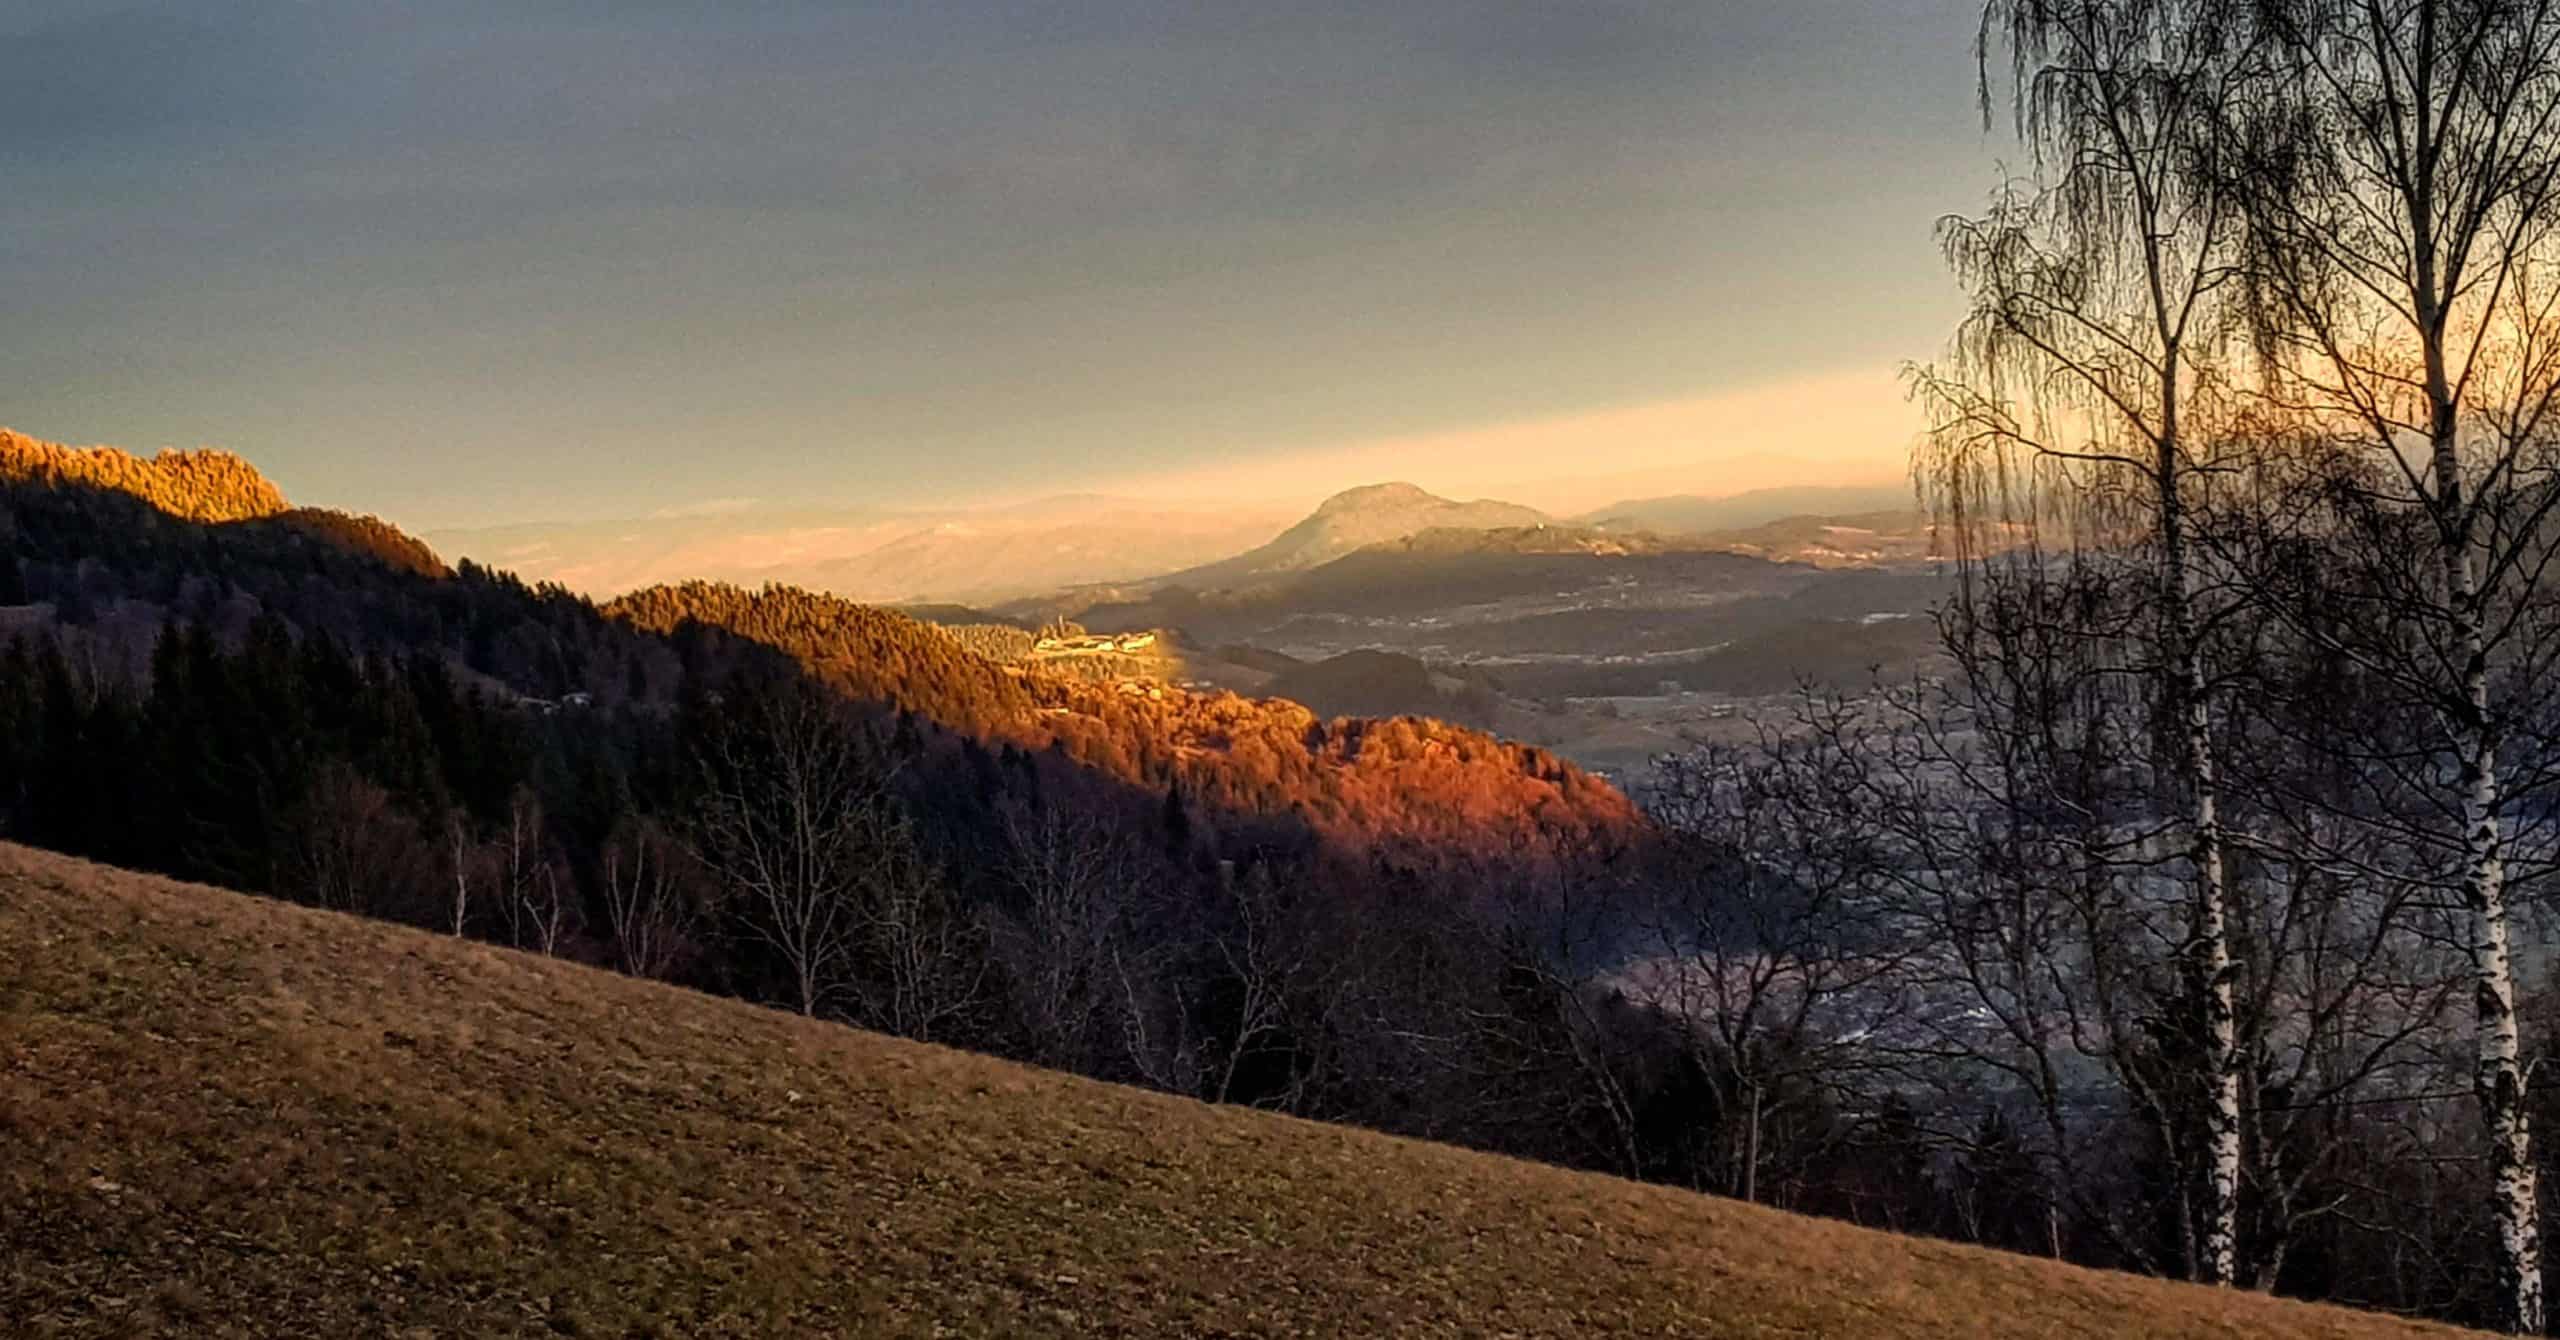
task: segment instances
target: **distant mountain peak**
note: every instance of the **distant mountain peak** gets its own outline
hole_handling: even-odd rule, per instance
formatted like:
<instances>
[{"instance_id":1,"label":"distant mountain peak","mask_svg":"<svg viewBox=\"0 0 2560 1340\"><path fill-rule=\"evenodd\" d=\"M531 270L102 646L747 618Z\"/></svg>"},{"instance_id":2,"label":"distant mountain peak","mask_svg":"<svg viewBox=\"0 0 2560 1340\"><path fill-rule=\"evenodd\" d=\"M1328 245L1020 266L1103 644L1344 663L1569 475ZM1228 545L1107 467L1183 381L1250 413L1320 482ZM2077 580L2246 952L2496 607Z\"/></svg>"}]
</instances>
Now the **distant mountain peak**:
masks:
<instances>
[{"instance_id":1,"label":"distant mountain peak","mask_svg":"<svg viewBox=\"0 0 2560 1340\"><path fill-rule=\"evenodd\" d=\"M1396 481L1360 486L1335 494L1309 515L1264 545L1230 559L1174 574L1166 582L1211 590L1267 576L1310 569L1371 545L1394 542L1431 530L1473 531L1544 526L1550 519L1532 508L1493 500L1459 502L1437 496L1409 482Z\"/></svg>"},{"instance_id":2,"label":"distant mountain peak","mask_svg":"<svg viewBox=\"0 0 2560 1340\"><path fill-rule=\"evenodd\" d=\"M1323 502L1314 512L1315 517L1337 516L1344 513L1386 507L1459 506L1449 500L1433 494L1410 482L1392 481L1349 488L1337 493Z\"/></svg>"}]
</instances>

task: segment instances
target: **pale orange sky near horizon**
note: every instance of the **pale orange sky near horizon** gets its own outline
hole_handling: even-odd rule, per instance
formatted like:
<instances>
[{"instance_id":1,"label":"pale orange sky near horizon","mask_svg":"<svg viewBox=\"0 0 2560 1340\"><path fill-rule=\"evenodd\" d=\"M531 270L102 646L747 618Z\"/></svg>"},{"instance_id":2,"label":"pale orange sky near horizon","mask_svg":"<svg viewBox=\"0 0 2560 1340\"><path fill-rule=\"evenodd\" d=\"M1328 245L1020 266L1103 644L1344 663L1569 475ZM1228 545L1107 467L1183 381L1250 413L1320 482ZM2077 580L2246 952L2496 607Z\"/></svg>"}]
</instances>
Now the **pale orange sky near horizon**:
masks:
<instances>
[{"instance_id":1,"label":"pale orange sky near horizon","mask_svg":"<svg viewBox=\"0 0 2560 1340\"><path fill-rule=\"evenodd\" d=\"M54 441L237 451L301 501L377 513L417 530L641 517L717 504L916 510L1099 491L1277 506L1388 478L1568 512L1629 496L1898 478L1913 426L1893 369L1940 350L1963 306L1933 240L1938 218L1982 206L2010 140L1984 126L1976 99L1976 0L942 0L927 6L780 0L752 5L376 3L341 0L18 0L0 7L1 288L26 319L0 323L0 422Z\"/></svg>"},{"instance_id":2,"label":"pale orange sky near horizon","mask_svg":"<svg viewBox=\"0 0 2560 1340\"><path fill-rule=\"evenodd\" d=\"M1869 367L1782 381L1769 385L1637 405L1378 439L1198 465L1187 470L1097 481L1095 492L1170 501L1247 497L1305 505L1350 485L1403 480L1453 498L1492 497L1567 515L1638 497L1684 494L1718 496L1788 485L1862 485L1900 482L1907 474L1908 449L1922 422L1904 393L1896 367Z\"/></svg>"}]
</instances>

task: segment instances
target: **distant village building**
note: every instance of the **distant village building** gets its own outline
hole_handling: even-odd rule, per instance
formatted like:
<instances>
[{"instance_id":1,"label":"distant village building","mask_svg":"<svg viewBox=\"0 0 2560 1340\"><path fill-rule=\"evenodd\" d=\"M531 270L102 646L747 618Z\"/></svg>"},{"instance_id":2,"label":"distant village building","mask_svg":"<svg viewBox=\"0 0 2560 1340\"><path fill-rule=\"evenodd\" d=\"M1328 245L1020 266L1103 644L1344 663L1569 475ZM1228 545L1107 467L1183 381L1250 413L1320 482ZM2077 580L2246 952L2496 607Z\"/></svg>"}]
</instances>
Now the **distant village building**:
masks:
<instances>
[{"instance_id":1,"label":"distant village building","mask_svg":"<svg viewBox=\"0 0 2560 1340\"><path fill-rule=\"evenodd\" d=\"M1158 638L1154 631L1118 635L1043 636L1036 641L1033 650L1036 656L1059 656L1142 653L1153 648Z\"/></svg>"}]
</instances>

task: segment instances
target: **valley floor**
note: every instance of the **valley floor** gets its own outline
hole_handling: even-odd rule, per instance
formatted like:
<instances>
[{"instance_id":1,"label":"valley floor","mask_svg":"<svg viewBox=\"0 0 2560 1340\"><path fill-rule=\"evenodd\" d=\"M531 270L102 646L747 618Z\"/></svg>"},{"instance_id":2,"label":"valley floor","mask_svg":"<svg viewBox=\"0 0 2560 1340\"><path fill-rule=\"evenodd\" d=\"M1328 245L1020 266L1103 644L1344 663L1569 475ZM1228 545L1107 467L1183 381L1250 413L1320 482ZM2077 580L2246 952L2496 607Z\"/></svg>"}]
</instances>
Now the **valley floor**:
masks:
<instances>
[{"instance_id":1,"label":"valley floor","mask_svg":"<svg viewBox=\"0 0 2560 1340\"><path fill-rule=\"evenodd\" d=\"M2372 1337L2454 1334L2442 1328L2101 1273L1831 1224L1690 1194L1123 1089L824 1024L481 945L112 870L0 844L0 1327L14 1335L1462 1335Z\"/></svg>"}]
</instances>

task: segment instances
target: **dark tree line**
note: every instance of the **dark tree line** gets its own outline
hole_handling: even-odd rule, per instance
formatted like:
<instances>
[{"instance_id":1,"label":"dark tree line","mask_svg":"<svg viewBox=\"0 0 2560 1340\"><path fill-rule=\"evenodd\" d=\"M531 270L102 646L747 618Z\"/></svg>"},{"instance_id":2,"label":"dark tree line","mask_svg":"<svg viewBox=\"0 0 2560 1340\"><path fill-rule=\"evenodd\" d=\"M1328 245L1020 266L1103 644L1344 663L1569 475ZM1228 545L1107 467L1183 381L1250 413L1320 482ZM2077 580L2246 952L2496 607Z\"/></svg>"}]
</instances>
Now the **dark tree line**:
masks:
<instances>
[{"instance_id":1,"label":"dark tree line","mask_svg":"<svg viewBox=\"0 0 2560 1340\"><path fill-rule=\"evenodd\" d=\"M262 613L231 638L200 622L164 627L136 678L84 666L78 628L14 641L0 656L0 831L15 839L114 863L608 966L908 1036L970 1046L1110 1079L1728 1191L1745 1190L1708 1113L1733 1100L1713 1044L1679 1036L1667 1019L1593 983L1583 930L1551 916L1555 861L1533 879L1488 862L1458 886L1408 866L1352 863L1311 843L1216 823L1182 798L1096 790L1086 776L1019 748L992 749L853 702L781 665L752 665L683 692L671 706L532 703L468 681L439 652L365 653ZM1760 1092L1772 1131L1829 1131L1804 1152L1773 1132L1760 1195L1823 1209L1827 1180L1851 1175L1859 1145L1822 1091L1778 1077ZM1623 879L1596 862L1575 895L1597 920ZM1883 1219L1923 1226L1927 1213L1896 1207ZM1755 1057L1791 1044L1775 1035L1752 1041Z\"/></svg>"}]
</instances>

